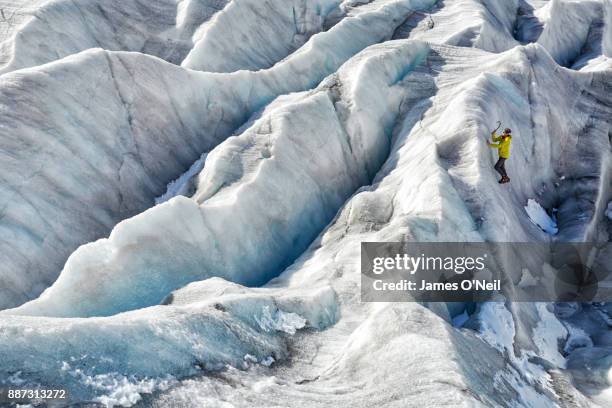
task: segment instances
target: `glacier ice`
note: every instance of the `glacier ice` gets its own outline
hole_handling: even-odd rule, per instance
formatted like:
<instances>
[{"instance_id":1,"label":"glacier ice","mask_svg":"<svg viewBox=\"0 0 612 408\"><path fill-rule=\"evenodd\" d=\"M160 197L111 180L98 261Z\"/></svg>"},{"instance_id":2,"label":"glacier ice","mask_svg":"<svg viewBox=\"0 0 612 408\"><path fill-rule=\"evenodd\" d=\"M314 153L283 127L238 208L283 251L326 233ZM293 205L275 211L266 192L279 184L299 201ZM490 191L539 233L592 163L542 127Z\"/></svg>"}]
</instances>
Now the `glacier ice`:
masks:
<instances>
[{"instance_id":1,"label":"glacier ice","mask_svg":"<svg viewBox=\"0 0 612 408\"><path fill-rule=\"evenodd\" d=\"M180 63L193 46L192 38L197 30L227 4L229 0L156 0L152 7L145 1L128 1L114 0L108 1L64 0L54 1L25 0L17 2L2 2L2 17L8 22L0 35L2 54L0 73L41 65L92 48L100 47L108 50L141 52L159 57L174 63Z\"/></svg>"},{"instance_id":2,"label":"glacier ice","mask_svg":"<svg viewBox=\"0 0 612 408\"><path fill-rule=\"evenodd\" d=\"M231 72L241 69L255 70L270 67L304 44L312 35L323 30L327 14L338 6L341 0L318 0L306 2L298 0L233 0L202 29L198 39L182 63L183 67L211 72Z\"/></svg>"},{"instance_id":3,"label":"glacier ice","mask_svg":"<svg viewBox=\"0 0 612 408\"><path fill-rule=\"evenodd\" d=\"M0 199L3 215L0 219L0 231L9 238L1 242L0 265L3 284L0 290L0 308L15 306L40 294L57 276L68 256L79 245L105 236L116 223L148 208L163 191L169 181L174 180L204 153L229 136L277 96L311 88L337 69L347 59L367 46L385 39L411 10L408 6L428 2L388 0L355 16L345 18L329 30L315 35L295 53L268 70L216 74L187 70L140 53L113 52L93 49L35 68L5 74L0 81L0 93L8 113L0 133L0 146L6 152ZM83 106L80 100L94 96L103 102L99 107ZM45 141L44 150L39 147L39 140ZM22 136L17 140L12 136L17 132ZM74 84L71 88L64 87L65 82Z\"/></svg>"},{"instance_id":4,"label":"glacier ice","mask_svg":"<svg viewBox=\"0 0 612 408\"><path fill-rule=\"evenodd\" d=\"M3 238L0 250L3 308L26 304L0 312L0 384L26 386L66 386L75 402L96 401L107 406L336 406L340 405L413 406L608 406L612 398L609 382L611 346L609 304L556 305L492 302L481 305L359 302L359 243L366 241L609 241L611 151L610 1L471 0L221 1L160 1L149 2L106 2L107 17L96 18L96 2L29 1L5 36L0 52L7 64L0 79L2 178L0 228ZM507 165L512 183L500 186L492 169L496 156L483 142L496 119L513 129L512 155ZM557 235L548 235L533 222L546 212L541 208L556 208ZM100 43L69 39L89 27ZM47 54L23 46L29 41L53 46ZM70 17L79 9L92 24L84 25ZM122 25L150 15L135 31ZM107 27L116 27L118 45L109 40ZM27 17L27 10L38 10L39 19ZM262 24L278 30L254 32ZM57 34L67 25L66 40Z\"/></svg>"},{"instance_id":5,"label":"glacier ice","mask_svg":"<svg viewBox=\"0 0 612 408\"><path fill-rule=\"evenodd\" d=\"M250 354L259 361L270 362L270 357L283 360L288 353L287 338L280 334L293 335L296 331L306 327L322 330L336 321L338 314L335 293L328 287L291 293L284 291L260 289L252 290L216 278L196 283L176 292L162 305L105 318L87 319L36 319L28 316L3 318L0 322L0 357L3 362L0 372L0 384L26 387L47 386L60 382L70 389L74 399L96 399L102 402L124 398L136 403L139 393L148 393L165 387L177 377L193 375L204 370L217 370L228 364L240 367L245 355ZM18 371L29 374L27 378L19 379L19 385L10 376ZM220 296L209 296L216 292L223 292ZM155 358L150 357L151 350L155 350Z\"/></svg>"},{"instance_id":6,"label":"glacier ice","mask_svg":"<svg viewBox=\"0 0 612 408\"><path fill-rule=\"evenodd\" d=\"M593 35L594 25L602 24L596 20L601 19L603 12L603 2L597 1L556 1L551 1L548 12L549 16L542 32L538 39L538 43L542 44L559 64L566 66L571 66L573 61L577 59L587 42L588 36ZM598 41L589 42L594 45L601 45L601 37ZM571 24L572 29L568 31L567 27Z\"/></svg>"},{"instance_id":7,"label":"glacier ice","mask_svg":"<svg viewBox=\"0 0 612 408\"><path fill-rule=\"evenodd\" d=\"M387 91L382 86L404 73L401 61L423 58L425 45L396 54L397 67L390 67L374 85L380 87L380 101L372 105L372 91L366 96L360 88L351 89L350 81L355 71L372 76L367 58L348 65L340 71L340 78L323 83L319 92L293 96L278 109L274 103L243 134L230 138L208 155L204 172L200 178L193 200L186 199L174 200L163 206L158 206L117 226L109 239L90 244L68 260L65 273L37 300L24 306L25 310L42 309L46 315L77 316L105 315L157 303L170 291L192 280L209 276L223 276L244 284L261 284L273 277L307 245L333 216L342 203L359 185L367 183L387 153L389 135L384 132L394 115L387 106L396 104L391 88ZM345 87L356 111L371 111L370 122L382 125L379 131L361 117L339 119L329 87ZM301 182L302 188L288 197L285 205L267 206L279 192ZM243 218L240 229L230 231L224 220L231 215L234 219ZM91 272L105 268L105 286L89 278ZM84 291L73 289L82 285L89 280L91 291L84 300ZM58 293L72 293L57 305L51 306ZM136 288L124 300L119 293L130 287ZM175 244L184 241L182 255L175 254ZM150 259L151 245L155 245L156 262ZM165 239L158 239L159 229L163 224ZM304 156L314 158L306 164L298 160ZM170 220L181 217L181 224ZM138 284L147 279L148 285ZM151 223L150 217L159 221Z\"/></svg>"}]
</instances>

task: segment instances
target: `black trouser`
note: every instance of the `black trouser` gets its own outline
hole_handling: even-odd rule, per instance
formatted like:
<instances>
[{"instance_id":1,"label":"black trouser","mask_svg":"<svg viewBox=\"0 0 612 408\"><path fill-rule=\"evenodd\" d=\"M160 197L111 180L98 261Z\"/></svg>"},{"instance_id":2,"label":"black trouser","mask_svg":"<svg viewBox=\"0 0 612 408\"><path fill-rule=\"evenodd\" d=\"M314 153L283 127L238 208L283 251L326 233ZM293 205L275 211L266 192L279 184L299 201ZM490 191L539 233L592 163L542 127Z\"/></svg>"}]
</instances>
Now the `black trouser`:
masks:
<instances>
[{"instance_id":1,"label":"black trouser","mask_svg":"<svg viewBox=\"0 0 612 408\"><path fill-rule=\"evenodd\" d=\"M494 167L497 172L503 177L507 177L507 174L505 168L505 163L506 159L500 157Z\"/></svg>"}]
</instances>

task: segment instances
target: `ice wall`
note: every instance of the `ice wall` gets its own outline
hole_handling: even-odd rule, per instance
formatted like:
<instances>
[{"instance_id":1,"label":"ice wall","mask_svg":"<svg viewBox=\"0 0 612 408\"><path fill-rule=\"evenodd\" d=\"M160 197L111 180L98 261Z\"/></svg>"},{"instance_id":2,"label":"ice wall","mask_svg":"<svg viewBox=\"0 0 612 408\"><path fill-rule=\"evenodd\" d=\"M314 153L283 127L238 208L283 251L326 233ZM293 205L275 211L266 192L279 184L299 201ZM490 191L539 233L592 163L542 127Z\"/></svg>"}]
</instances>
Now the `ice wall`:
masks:
<instances>
[{"instance_id":1,"label":"ice wall","mask_svg":"<svg viewBox=\"0 0 612 408\"><path fill-rule=\"evenodd\" d=\"M548 21L545 25L543 31L538 40L538 42L546 48L558 63L565 66L569 66L573 63L588 44L587 39L591 30L593 30L597 20L601 18L603 13L602 5L602 1L596 0L579 2L563 0L552 0L549 11L550 15ZM571 30L567 28L571 26Z\"/></svg>"}]
</instances>

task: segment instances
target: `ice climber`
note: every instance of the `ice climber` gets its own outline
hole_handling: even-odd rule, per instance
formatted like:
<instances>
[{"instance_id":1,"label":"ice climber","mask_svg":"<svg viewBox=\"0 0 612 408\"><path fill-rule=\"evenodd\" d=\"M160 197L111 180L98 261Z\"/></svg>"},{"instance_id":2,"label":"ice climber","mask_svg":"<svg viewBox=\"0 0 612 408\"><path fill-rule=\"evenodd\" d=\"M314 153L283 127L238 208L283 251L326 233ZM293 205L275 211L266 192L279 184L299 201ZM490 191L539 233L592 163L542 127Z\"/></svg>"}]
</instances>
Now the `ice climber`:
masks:
<instances>
[{"instance_id":1,"label":"ice climber","mask_svg":"<svg viewBox=\"0 0 612 408\"><path fill-rule=\"evenodd\" d=\"M509 158L511 139L512 139L511 132L511 128L506 128L500 136L497 136L497 130L500 126L496 129L491 132L491 137L492 141L497 143L492 143L487 141L488 146L498 149L498 154L499 158L497 162L494 167L495 169L502 177L499 181L499 183L506 183L510 181L505 168L505 161Z\"/></svg>"}]
</instances>

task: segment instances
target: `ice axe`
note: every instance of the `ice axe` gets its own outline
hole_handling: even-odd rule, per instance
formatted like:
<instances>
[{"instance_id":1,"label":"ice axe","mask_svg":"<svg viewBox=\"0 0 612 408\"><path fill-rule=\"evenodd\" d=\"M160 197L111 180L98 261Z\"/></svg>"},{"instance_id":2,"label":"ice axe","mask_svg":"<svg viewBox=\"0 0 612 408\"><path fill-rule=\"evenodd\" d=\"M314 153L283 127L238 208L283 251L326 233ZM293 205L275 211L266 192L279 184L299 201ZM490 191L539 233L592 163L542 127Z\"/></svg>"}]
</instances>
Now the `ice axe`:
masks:
<instances>
[{"instance_id":1,"label":"ice axe","mask_svg":"<svg viewBox=\"0 0 612 408\"><path fill-rule=\"evenodd\" d=\"M501 121L497 121L497 126L491 133L497 132L500 129L501 125ZM488 137L485 136L485 137L487 141L489 140Z\"/></svg>"}]
</instances>

